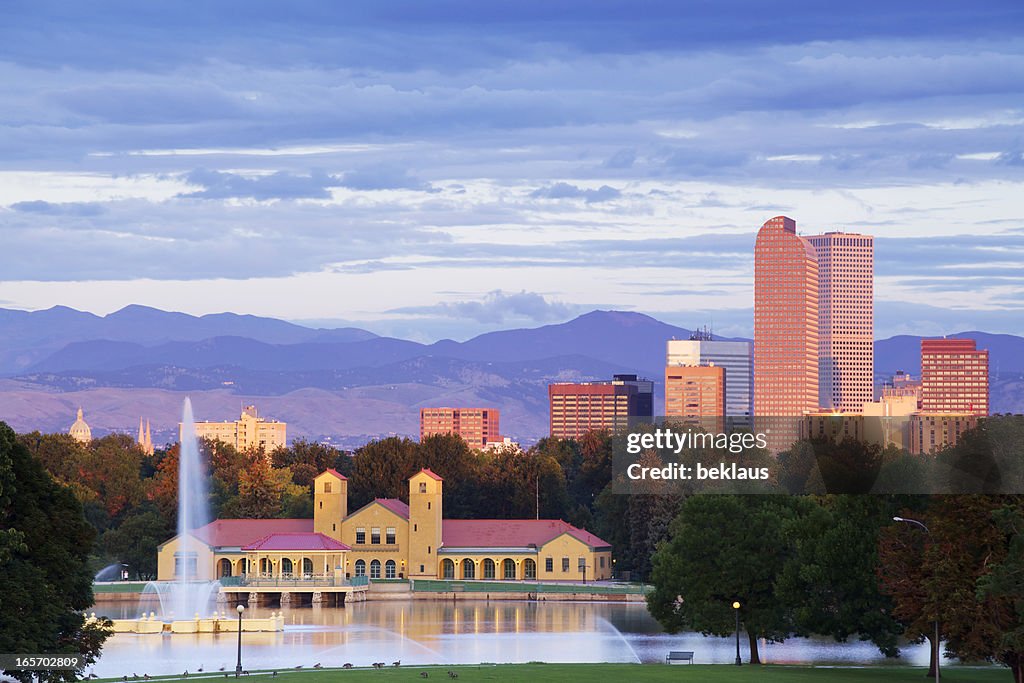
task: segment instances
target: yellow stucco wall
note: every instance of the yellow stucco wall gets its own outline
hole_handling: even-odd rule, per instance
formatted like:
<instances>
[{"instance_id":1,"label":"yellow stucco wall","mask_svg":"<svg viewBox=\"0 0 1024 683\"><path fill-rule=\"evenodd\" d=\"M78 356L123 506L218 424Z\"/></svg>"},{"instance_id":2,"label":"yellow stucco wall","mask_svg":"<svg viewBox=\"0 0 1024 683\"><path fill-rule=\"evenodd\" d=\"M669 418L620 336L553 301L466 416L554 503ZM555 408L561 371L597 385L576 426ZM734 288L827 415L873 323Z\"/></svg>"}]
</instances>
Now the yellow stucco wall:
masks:
<instances>
[{"instance_id":1,"label":"yellow stucco wall","mask_svg":"<svg viewBox=\"0 0 1024 683\"><path fill-rule=\"evenodd\" d=\"M374 503L351 515L342 523L341 542L351 547L345 572L350 575L355 576L355 564L359 559L365 562L366 572L369 576L371 563L375 560L379 561L381 566L381 577L384 577L384 568L388 560L393 560L396 564L396 575L401 574L407 576L409 540L409 522L379 503ZM396 531L394 544L387 544L386 529L392 526ZM380 529L380 544L372 544L372 531L375 527ZM357 531L360 527L365 530L365 543L361 544L357 543Z\"/></svg>"},{"instance_id":2,"label":"yellow stucco wall","mask_svg":"<svg viewBox=\"0 0 1024 683\"><path fill-rule=\"evenodd\" d=\"M410 530L409 534L410 542L408 557L409 569L407 576L414 578L435 578L438 564L438 548L442 546L443 482L421 471L409 479Z\"/></svg>"},{"instance_id":3,"label":"yellow stucco wall","mask_svg":"<svg viewBox=\"0 0 1024 683\"><path fill-rule=\"evenodd\" d=\"M181 538L176 536L158 549L158 581L170 581L175 579L175 554L180 552ZM199 540L195 539L190 550L196 552L197 568L196 578L200 580L213 580L214 576L214 555L211 549Z\"/></svg>"},{"instance_id":4,"label":"yellow stucco wall","mask_svg":"<svg viewBox=\"0 0 1024 683\"><path fill-rule=\"evenodd\" d=\"M584 573L579 564L581 559L586 563L586 579L611 578L611 560L609 551L595 552L584 543L568 534L562 534L538 549L539 578L555 580L582 580ZM547 561L550 557L552 570L547 571ZM568 558L568 571L564 570L564 562ZM601 557L605 558L602 568Z\"/></svg>"},{"instance_id":5,"label":"yellow stucco wall","mask_svg":"<svg viewBox=\"0 0 1024 683\"><path fill-rule=\"evenodd\" d=\"M342 532L343 520L347 513L347 480L342 479L330 472L323 472L314 479L314 532L322 533L335 540L342 541Z\"/></svg>"}]
</instances>

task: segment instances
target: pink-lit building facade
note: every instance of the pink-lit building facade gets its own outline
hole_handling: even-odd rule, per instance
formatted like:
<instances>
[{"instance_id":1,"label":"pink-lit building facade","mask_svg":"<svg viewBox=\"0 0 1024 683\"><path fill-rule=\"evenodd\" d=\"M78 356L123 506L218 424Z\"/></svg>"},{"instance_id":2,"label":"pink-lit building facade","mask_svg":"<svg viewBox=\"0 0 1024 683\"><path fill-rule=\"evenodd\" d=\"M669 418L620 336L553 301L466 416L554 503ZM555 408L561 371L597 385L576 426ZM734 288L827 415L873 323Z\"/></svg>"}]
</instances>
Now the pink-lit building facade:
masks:
<instances>
[{"instance_id":1,"label":"pink-lit building facade","mask_svg":"<svg viewBox=\"0 0 1024 683\"><path fill-rule=\"evenodd\" d=\"M765 222L758 233L755 246L754 325L754 415L763 429L766 419L774 421L769 436L769 449L778 450L787 448L799 435L799 417L819 408L819 278L817 258L814 245L796 233L796 221L779 215Z\"/></svg>"},{"instance_id":2,"label":"pink-lit building facade","mask_svg":"<svg viewBox=\"0 0 1024 683\"><path fill-rule=\"evenodd\" d=\"M492 408L461 408L437 407L435 408L422 408L420 412L420 439L439 434L454 434L462 437L471 449L482 449L490 443L503 441L500 432L500 411Z\"/></svg>"},{"instance_id":3,"label":"pink-lit building facade","mask_svg":"<svg viewBox=\"0 0 1024 683\"><path fill-rule=\"evenodd\" d=\"M989 366L988 350L977 350L975 339L921 339L921 411L927 413L955 413L987 416L989 412Z\"/></svg>"},{"instance_id":4,"label":"pink-lit building facade","mask_svg":"<svg viewBox=\"0 0 1024 683\"><path fill-rule=\"evenodd\" d=\"M873 400L873 374L874 368L873 343L873 236L853 233L830 232L805 238L815 249L818 271L818 319L819 407L826 410L845 412L859 412L864 404Z\"/></svg>"}]
</instances>

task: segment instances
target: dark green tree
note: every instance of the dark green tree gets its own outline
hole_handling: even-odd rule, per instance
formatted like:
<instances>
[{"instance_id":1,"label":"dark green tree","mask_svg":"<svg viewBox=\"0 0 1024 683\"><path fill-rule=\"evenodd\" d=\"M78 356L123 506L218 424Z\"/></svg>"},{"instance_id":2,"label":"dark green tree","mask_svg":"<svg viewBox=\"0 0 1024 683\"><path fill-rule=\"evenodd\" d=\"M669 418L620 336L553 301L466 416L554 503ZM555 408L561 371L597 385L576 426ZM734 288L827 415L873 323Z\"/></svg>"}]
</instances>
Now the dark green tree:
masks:
<instances>
[{"instance_id":1,"label":"dark green tree","mask_svg":"<svg viewBox=\"0 0 1024 683\"><path fill-rule=\"evenodd\" d=\"M824 497L805 514L798 517L786 530L795 553L785 566L778 584L778 599L794 606L794 619L797 632L831 636L841 643L854 636L875 643L886 657L898 655L897 640L904 628L892 615L893 607L891 599L880 591L877 579L879 569L878 546L880 530L890 525L898 507L892 499L879 496L837 495Z\"/></svg>"},{"instance_id":2,"label":"dark green tree","mask_svg":"<svg viewBox=\"0 0 1024 683\"><path fill-rule=\"evenodd\" d=\"M99 541L108 558L128 565L130 572L139 580L155 580L157 572L157 549L159 545L174 535L174 530L152 503L147 503L131 511L121 522L119 526L104 533Z\"/></svg>"},{"instance_id":3,"label":"dark green tree","mask_svg":"<svg viewBox=\"0 0 1024 683\"><path fill-rule=\"evenodd\" d=\"M92 548L95 532L84 519L81 506L71 491L55 482L6 424L0 423L0 530L0 575L2 582L0 593L0 653L82 654L87 665L94 662L109 631L109 622L87 623L83 613L93 602L91 573L88 566L88 556ZM44 672L43 681L74 680L80 671ZM10 673L21 680L30 681L30 673Z\"/></svg>"},{"instance_id":4,"label":"dark green tree","mask_svg":"<svg viewBox=\"0 0 1024 683\"><path fill-rule=\"evenodd\" d=\"M272 452L271 459L274 466L278 468L287 467L291 469L294 483L303 486L311 486L315 477L327 469L333 468L340 453L337 449L317 442L311 442L304 439L298 439L285 448L279 448Z\"/></svg>"},{"instance_id":5,"label":"dark green tree","mask_svg":"<svg viewBox=\"0 0 1024 683\"><path fill-rule=\"evenodd\" d=\"M407 479L412 475L417 457L418 444L407 438L391 437L370 442L355 451L349 485L350 510L355 510L379 497L408 499Z\"/></svg>"},{"instance_id":6,"label":"dark green tree","mask_svg":"<svg viewBox=\"0 0 1024 683\"><path fill-rule=\"evenodd\" d=\"M762 638L770 642L781 641L794 633L793 607L776 596L778 579L796 551L787 538L786 529L801 515L808 514L811 503L807 499L770 495L729 496L725 495L697 495L687 499L670 527L670 539L660 545L653 559L652 581L655 587L647 600L650 611L668 632L691 629L706 635L726 636L734 632L734 600L740 603L740 617L748 638L751 663L760 663L756 641Z\"/></svg>"}]
</instances>

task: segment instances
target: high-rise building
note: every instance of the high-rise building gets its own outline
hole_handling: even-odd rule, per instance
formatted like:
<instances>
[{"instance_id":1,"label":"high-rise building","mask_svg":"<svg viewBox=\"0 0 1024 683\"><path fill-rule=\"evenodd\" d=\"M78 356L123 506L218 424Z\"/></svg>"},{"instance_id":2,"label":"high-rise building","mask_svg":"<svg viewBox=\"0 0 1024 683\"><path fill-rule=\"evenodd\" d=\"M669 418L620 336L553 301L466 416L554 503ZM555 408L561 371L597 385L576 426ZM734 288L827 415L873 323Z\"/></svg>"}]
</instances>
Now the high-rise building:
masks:
<instances>
[{"instance_id":1,"label":"high-rise building","mask_svg":"<svg viewBox=\"0 0 1024 683\"><path fill-rule=\"evenodd\" d=\"M710 335L696 334L689 340L668 340L667 346L666 366L714 366L722 368L724 372L725 398L725 416L729 418L727 426L751 428L752 402L753 368L752 344L748 342L732 341L715 341L710 339Z\"/></svg>"},{"instance_id":2,"label":"high-rise building","mask_svg":"<svg viewBox=\"0 0 1024 683\"><path fill-rule=\"evenodd\" d=\"M457 408L439 407L437 408L421 408L420 413L420 439L439 434L454 434L462 437L471 449L482 449L490 443L501 442L499 419L499 410L491 408Z\"/></svg>"},{"instance_id":3,"label":"high-rise building","mask_svg":"<svg viewBox=\"0 0 1024 683\"><path fill-rule=\"evenodd\" d=\"M628 427L633 419L653 419L653 382L633 375L618 374L610 381L574 383L558 383L549 385L550 436L560 438L578 438L590 431L599 430L619 431Z\"/></svg>"},{"instance_id":4,"label":"high-rise building","mask_svg":"<svg viewBox=\"0 0 1024 683\"><path fill-rule=\"evenodd\" d=\"M927 413L953 413L987 416L989 411L989 371L987 350L977 350L975 339L921 339L921 411Z\"/></svg>"},{"instance_id":5,"label":"high-rise building","mask_svg":"<svg viewBox=\"0 0 1024 683\"><path fill-rule=\"evenodd\" d=\"M254 404L244 407L239 420L227 422L198 422L194 425L197 438L206 438L222 442L232 446L239 451L258 449L268 454L277 448L286 446L286 423L260 417ZM181 426L179 422L179 442L181 438Z\"/></svg>"},{"instance_id":6,"label":"high-rise building","mask_svg":"<svg viewBox=\"0 0 1024 683\"><path fill-rule=\"evenodd\" d=\"M818 268L818 322L819 404L824 409L845 412L859 411L864 403L873 400L873 236L854 233L831 232L805 238L814 247Z\"/></svg>"},{"instance_id":7,"label":"high-rise building","mask_svg":"<svg viewBox=\"0 0 1024 683\"><path fill-rule=\"evenodd\" d=\"M957 444L964 432L976 428L978 423L978 416L972 413L952 412L932 412L930 413L916 413L909 418L909 452L913 455L926 455L933 454L946 448Z\"/></svg>"},{"instance_id":8,"label":"high-rise building","mask_svg":"<svg viewBox=\"0 0 1024 683\"><path fill-rule=\"evenodd\" d=\"M724 431L727 388L727 380L724 368L712 365L668 365L665 371L665 416L675 418L675 422L702 427L706 431L716 433Z\"/></svg>"},{"instance_id":9,"label":"high-rise building","mask_svg":"<svg viewBox=\"0 0 1024 683\"><path fill-rule=\"evenodd\" d=\"M819 322L818 264L815 250L808 240L797 235L795 221L779 215L765 222L758 233L755 246L754 324L754 414L758 422L757 430L767 429L769 449L776 451L787 448L799 437L800 417L819 408L818 344Z\"/></svg>"}]
</instances>

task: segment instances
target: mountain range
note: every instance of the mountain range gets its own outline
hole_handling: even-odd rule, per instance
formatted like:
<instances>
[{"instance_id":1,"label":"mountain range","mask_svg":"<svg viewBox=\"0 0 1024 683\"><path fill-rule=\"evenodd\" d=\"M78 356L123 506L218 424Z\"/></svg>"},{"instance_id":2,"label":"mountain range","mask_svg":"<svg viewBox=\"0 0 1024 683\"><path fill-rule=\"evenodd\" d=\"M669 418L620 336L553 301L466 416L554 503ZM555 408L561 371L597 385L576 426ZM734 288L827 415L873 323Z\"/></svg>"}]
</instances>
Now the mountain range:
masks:
<instances>
[{"instance_id":1,"label":"mountain range","mask_svg":"<svg viewBox=\"0 0 1024 683\"><path fill-rule=\"evenodd\" d=\"M290 437L332 438L346 445L384 434L417 434L418 408L431 405L489 405L502 410L502 432L529 442L547 432L546 386L549 382L605 379L618 372L638 373L658 380L662 374L666 340L689 338L691 331L639 313L596 310L562 324L487 333L463 342L444 340L429 344L379 336L358 328L314 329L275 319L225 313L198 317L140 306L130 306L103 317L62 307L33 312L0 309L0 417L18 430L65 430L79 404L97 432L133 429L141 415L152 420L157 437L174 438L182 394L190 393L199 419L233 419L242 403L256 403L265 415L289 422ZM990 351L993 411L1024 411L1024 337L969 331L953 335L973 338ZM900 369L918 375L920 337L903 335L875 342L876 378L881 381Z\"/></svg>"}]
</instances>

